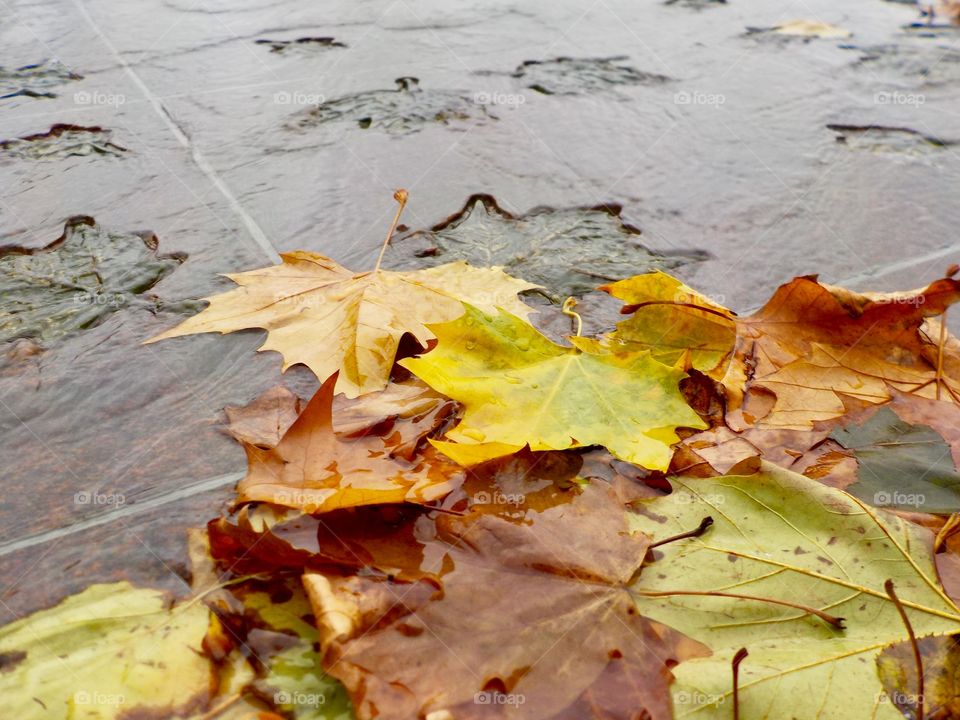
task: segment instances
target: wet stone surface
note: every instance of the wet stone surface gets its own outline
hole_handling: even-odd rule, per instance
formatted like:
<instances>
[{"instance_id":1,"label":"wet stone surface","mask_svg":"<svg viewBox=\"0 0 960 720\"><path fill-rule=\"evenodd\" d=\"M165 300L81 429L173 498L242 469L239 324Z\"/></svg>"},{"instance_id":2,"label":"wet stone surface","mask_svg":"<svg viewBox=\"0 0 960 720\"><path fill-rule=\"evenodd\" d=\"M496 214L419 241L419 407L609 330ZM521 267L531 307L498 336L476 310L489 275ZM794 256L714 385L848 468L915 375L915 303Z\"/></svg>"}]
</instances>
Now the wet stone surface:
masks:
<instances>
[{"instance_id":1,"label":"wet stone surface","mask_svg":"<svg viewBox=\"0 0 960 720\"><path fill-rule=\"evenodd\" d=\"M121 157L128 150L112 141L112 132L99 127L87 127L65 124L56 124L47 131L12 139L0 141L0 157L33 160L51 160L74 156L104 155Z\"/></svg>"},{"instance_id":2,"label":"wet stone surface","mask_svg":"<svg viewBox=\"0 0 960 720\"><path fill-rule=\"evenodd\" d=\"M158 255L159 241L153 233L118 233L101 228L91 217L74 217L66 223L63 235L45 248L34 250L0 245L0 295L5 299L0 314L0 343L20 338L29 338L46 344L64 335L99 325L112 314L130 305L141 305L156 308L158 300L145 297L145 293L185 261L184 255Z\"/></svg>"},{"instance_id":3,"label":"wet stone surface","mask_svg":"<svg viewBox=\"0 0 960 720\"><path fill-rule=\"evenodd\" d=\"M957 82L960 78L960 52L947 45L940 44L912 46L893 44L870 46L845 45L844 48L858 53L859 57L855 65L857 69L870 74L893 72L928 87ZM900 90L906 94L907 90Z\"/></svg>"},{"instance_id":4,"label":"wet stone surface","mask_svg":"<svg viewBox=\"0 0 960 720\"><path fill-rule=\"evenodd\" d=\"M182 338L144 347L141 342L180 321L180 305L231 287L218 275L274 264L276 252L307 248L357 270L372 266L395 207L390 197L398 186L411 191L403 222L420 233L398 239L386 258L395 268L437 264L461 256L508 265L560 294L580 291L585 334L610 329L621 303L590 289L607 278L657 265L740 313L761 304L780 283L807 272L861 289L893 290L923 285L958 259L960 152L923 139L957 140L955 27L915 27L916 7L877 0L809 0L795 11L762 0L601 3L424 1L415 3L277 0L144 0L134 5L100 0L8 0L0 27L0 110L7 149L0 149L1 242L35 250L50 244L71 215L93 216L109 234L149 228L161 239L160 252L190 259L88 326L45 341L37 335L0 342L0 599L15 614L48 604L92 581L123 578L177 589L184 531L219 512L229 492L206 492L205 481L245 470L244 451L222 432L224 406L244 404L280 381L307 398L317 381L296 367L281 376L276 353L256 353L261 331ZM805 16L851 31L853 38L746 37L745 27L770 27ZM570 320L540 295L534 322L556 338L571 331ZM17 143L59 124L111 130L110 138L57 138ZM827 125L905 129L891 133L845 131L846 144ZM153 509L113 521L112 515L146 501ZM118 158L97 150L103 140L130 149ZM478 195L496 198L504 213L474 201ZM60 312L60 290L50 287L50 311ZM52 56L60 59L31 69L22 66ZM490 244L482 254L463 237Z\"/></svg>"}]
</instances>

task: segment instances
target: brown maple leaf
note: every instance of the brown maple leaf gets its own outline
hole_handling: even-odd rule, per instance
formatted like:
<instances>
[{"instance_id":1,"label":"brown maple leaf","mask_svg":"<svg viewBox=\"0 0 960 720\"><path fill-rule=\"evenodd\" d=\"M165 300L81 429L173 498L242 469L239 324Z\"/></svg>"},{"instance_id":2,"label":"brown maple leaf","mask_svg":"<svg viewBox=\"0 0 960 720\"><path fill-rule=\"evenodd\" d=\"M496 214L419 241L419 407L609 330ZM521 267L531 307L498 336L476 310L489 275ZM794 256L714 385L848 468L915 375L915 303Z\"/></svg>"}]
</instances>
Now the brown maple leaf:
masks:
<instances>
[{"instance_id":1,"label":"brown maple leaf","mask_svg":"<svg viewBox=\"0 0 960 720\"><path fill-rule=\"evenodd\" d=\"M626 587L640 568L649 545L648 537L630 532L628 514L613 488L602 481L564 487L539 479L529 490L537 498L514 497L499 484L485 486L487 495L461 514L437 513L432 533L421 534L423 563L434 575L411 583L376 574L348 575L309 573L303 578L319 624L325 671L345 683L358 718L407 719L447 711L459 719L519 716L526 718L670 718L670 668L681 660L710 654L704 646L660 624L640 616Z\"/></svg>"},{"instance_id":2,"label":"brown maple leaf","mask_svg":"<svg viewBox=\"0 0 960 720\"><path fill-rule=\"evenodd\" d=\"M728 399L728 422L736 431L754 423L766 427L810 429L815 422L833 419L845 413L843 394L873 404L890 401L892 388L919 396L960 403L960 353L948 345L943 362L944 371L938 383L938 338L930 339L930 319L939 315L960 298L960 282L946 277L919 291L881 295L861 294L820 284L815 277L800 277L780 287L764 307L749 317L738 318L735 358L723 380Z\"/></svg>"},{"instance_id":3,"label":"brown maple leaf","mask_svg":"<svg viewBox=\"0 0 960 720\"><path fill-rule=\"evenodd\" d=\"M265 502L315 513L353 506L403 502L424 503L443 497L463 481L461 469L428 446L408 460L395 450L408 448L413 433L389 427L384 429L381 422L350 437L334 433L333 398L337 377L335 373L325 382L275 447L266 449L244 442L248 460L248 473L238 486L238 503ZM398 422L417 424L416 418Z\"/></svg>"}]
</instances>

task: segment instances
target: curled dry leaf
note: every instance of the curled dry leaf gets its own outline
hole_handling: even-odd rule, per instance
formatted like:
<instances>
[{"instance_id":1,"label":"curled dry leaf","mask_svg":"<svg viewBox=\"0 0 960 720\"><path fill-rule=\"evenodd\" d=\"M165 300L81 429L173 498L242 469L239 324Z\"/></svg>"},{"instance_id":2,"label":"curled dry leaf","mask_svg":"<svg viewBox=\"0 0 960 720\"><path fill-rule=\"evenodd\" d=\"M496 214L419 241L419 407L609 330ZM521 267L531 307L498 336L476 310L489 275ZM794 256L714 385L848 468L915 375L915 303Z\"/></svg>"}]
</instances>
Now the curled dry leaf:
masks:
<instances>
[{"instance_id":1,"label":"curled dry leaf","mask_svg":"<svg viewBox=\"0 0 960 720\"><path fill-rule=\"evenodd\" d=\"M757 475L703 479L674 479L674 494L645 503L645 513L635 516L638 527L656 539L692 529L708 514L715 522L705 535L658 548L658 557L633 586L641 613L706 643L715 654L678 665L674 693L677 717L729 719L731 699L730 660L740 647L748 647L750 656L740 665L740 717L762 717L788 698L793 716L827 719L866 718L892 720L901 716L884 698L873 663L882 647L908 638L897 608L885 591L883 583L892 578L917 634L956 632L960 611L946 595L937 580L929 531L881 510L875 510L843 492L766 463ZM718 596L722 592L799 603L845 619L845 629L839 630L804 610L761 601Z\"/></svg>"},{"instance_id":2,"label":"curled dry leaf","mask_svg":"<svg viewBox=\"0 0 960 720\"><path fill-rule=\"evenodd\" d=\"M626 586L640 567L649 543L645 536L630 533L624 507L613 488L601 481L562 490L544 484L539 500L509 510L496 503L476 503L462 514L437 514L434 536L423 538L423 556L439 576L406 584L375 573L351 576L309 573L303 577L320 625L325 669L344 683L351 695L358 718L406 719L447 712L458 719L508 717L512 710L529 719L649 717L657 720L671 717L668 688L673 664L709 653L705 647L637 613Z\"/></svg>"},{"instance_id":3,"label":"curled dry leaf","mask_svg":"<svg viewBox=\"0 0 960 720\"><path fill-rule=\"evenodd\" d=\"M438 338L438 346L421 357L404 359L400 363L434 388L464 405L463 421L445 436L456 443L437 444L443 452L466 464L517 451L526 444L533 450L558 450L601 444L620 459L652 469L666 469L671 461L671 445L677 441L676 427L704 428L706 423L688 406L678 386L685 373L656 361L647 351L613 352L595 340L571 336L572 348L557 345L519 318L502 311L493 317L476 308L468 307L462 318L430 327Z\"/></svg>"},{"instance_id":4,"label":"curled dry leaf","mask_svg":"<svg viewBox=\"0 0 960 720\"><path fill-rule=\"evenodd\" d=\"M475 268L461 261L423 270L405 272L380 270L353 273L323 255L301 251L283 254L281 265L226 276L239 285L236 289L206 299L210 304L204 311L147 342L205 332L228 333L251 328L263 328L269 333L260 350L276 350L283 355L284 369L300 362L308 367L322 380L340 371L337 390L351 397L386 387L401 337L408 332L424 347L433 336L425 324L452 320L463 314L462 300L491 311L500 306L524 318L531 310L516 297L518 293L538 286L511 277L498 268Z\"/></svg>"},{"instance_id":5,"label":"curled dry leaf","mask_svg":"<svg viewBox=\"0 0 960 720\"><path fill-rule=\"evenodd\" d=\"M275 448L266 449L245 443L249 466L247 474L238 487L238 502L266 502L298 509L308 513L326 512L338 508L373 504L433 501L445 495L462 482L460 469L428 446L423 453L409 460L394 456L393 451L409 441L409 433L373 430L351 438L334 433L332 406L337 377L333 374L321 387Z\"/></svg>"}]
</instances>

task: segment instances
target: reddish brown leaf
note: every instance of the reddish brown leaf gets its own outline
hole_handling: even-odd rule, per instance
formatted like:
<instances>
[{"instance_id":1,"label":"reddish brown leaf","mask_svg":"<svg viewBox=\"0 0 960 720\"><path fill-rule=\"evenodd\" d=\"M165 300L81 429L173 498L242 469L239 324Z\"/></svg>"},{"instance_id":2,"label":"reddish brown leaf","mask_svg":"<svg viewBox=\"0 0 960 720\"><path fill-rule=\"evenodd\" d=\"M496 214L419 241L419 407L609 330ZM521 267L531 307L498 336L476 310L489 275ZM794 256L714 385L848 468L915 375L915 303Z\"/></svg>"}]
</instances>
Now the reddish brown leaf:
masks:
<instances>
[{"instance_id":1,"label":"reddish brown leaf","mask_svg":"<svg viewBox=\"0 0 960 720\"><path fill-rule=\"evenodd\" d=\"M405 583L375 575L346 577L310 573L303 578L320 625L326 671L343 682L351 694L357 717L405 720L448 709L457 719L510 717L512 711L525 718L639 718L670 719L669 668L685 659L708 654L706 647L639 615L626 586L641 566L649 543L645 536L631 534L624 506L611 486L599 481L566 487L534 481L532 488L517 482L515 488L524 487L522 502L510 507L509 483L485 491L502 494L498 502L476 503L461 515L437 513L434 538L424 538L423 558L440 579Z\"/></svg>"}]
</instances>

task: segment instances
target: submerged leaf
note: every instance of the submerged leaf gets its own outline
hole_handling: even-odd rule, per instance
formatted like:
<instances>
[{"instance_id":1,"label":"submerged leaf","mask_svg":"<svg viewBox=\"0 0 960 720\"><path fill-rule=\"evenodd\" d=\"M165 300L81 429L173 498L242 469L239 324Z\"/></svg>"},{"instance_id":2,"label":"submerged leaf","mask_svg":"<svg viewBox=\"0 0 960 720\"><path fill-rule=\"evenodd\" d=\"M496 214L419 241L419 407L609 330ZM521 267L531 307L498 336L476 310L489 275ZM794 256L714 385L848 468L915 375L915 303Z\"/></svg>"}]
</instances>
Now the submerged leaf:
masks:
<instances>
[{"instance_id":1,"label":"submerged leaf","mask_svg":"<svg viewBox=\"0 0 960 720\"><path fill-rule=\"evenodd\" d=\"M705 535L659 548L662 555L644 570L635 586L640 612L708 644L716 654L679 665L674 695L677 717L730 718L731 697L730 660L739 648L747 647L750 655L740 666L740 717L762 717L787 699L792 716L839 720L869 717L890 720L900 715L887 703L874 669L874 660L883 646L908 638L897 609L885 591L884 582L891 578L918 634L943 633L960 628L960 613L938 583L932 552L932 535L926 530L800 475L765 464L759 475L695 480L675 478L673 495L644 503L645 511L635 519L640 529L658 538L689 530L709 514L716 522ZM800 603L846 620L842 631L803 610L761 601L718 596L709 593L730 593Z\"/></svg>"},{"instance_id":2,"label":"submerged leaf","mask_svg":"<svg viewBox=\"0 0 960 720\"><path fill-rule=\"evenodd\" d=\"M538 208L522 215L515 215L503 210L491 195L474 195L468 199L463 209L446 221L428 231L417 231L397 241L385 259L394 267L401 262L406 266L411 262L433 265L455 258L480 266L491 265L503 266L506 271L541 285L550 293L561 297L582 295L593 290L598 284L658 268L671 269L706 259L710 255L702 250L680 250L665 255L643 246L640 231L623 220L620 206L606 205L589 208ZM516 313L507 306L501 305L504 309Z\"/></svg>"},{"instance_id":3,"label":"submerged leaf","mask_svg":"<svg viewBox=\"0 0 960 720\"><path fill-rule=\"evenodd\" d=\"M62 236L46 247L32 250L12 246L0 247L0 294L3 298L3 306L0 310L0 342L25 337L46 341L100 324L113 314L137 303L143 303L155 308L154 302L138 297L177 268L186 258L181 255L158 255L158 239L151 233L118 233L106 231L90 217L76 216L67 221Z\"/></svg>"},{"instance_id":4,"label":"submerged leaf","mask_svg":"<svg viewBox=\"0 0 960 720\"><path fill-rule=\"evenodd\" d=\"M437 347L419 358L407 358L400 363L439 391L465 405L463 420L445 436L465 445L498 444L487 448L466 449L483 455L513 453L526 444L533 450L564 449L601 444L621 459L653 469L667 469L671 456L670 446L678 440L676 429L680 426L701 428L706 425L686 403L678 387L684 373L655 361L647 351L614 353L587 338L571 337L574 347L558 346L527 323L503 311L494 317L468 306L464 316L452 322L430 326L439 339Z\"/></svg>"},{"instance_id":5,"label":"submerged leaf","mask_svg":"<svg viewBox=\"0 0 960 720\"><path fill-rule=\"evenodd\" d=\"M520 65L512 76L522 81L526 87L547 95L573 95L614 89L619 86L646 85L659 85L672 80L667 76L641 71L625 63L626 55L602 58L582 58L562 57L546 60L529 60Z\"/></svg>"},{"instance_id":6,"label":"submerged leaf","mask_svg":"<svg viewBox=\"0 0 960 720\"><path fill-rule=\"evenodd\" d=\"M265 328L269 335L259 350L276 350L283 355L285 369L299 362L306 365L322 380L339 371L338 391L352 396L383 389L387 384L401 337L408 332L423 346L434 337L424 324L453 320L463 314L462 300L490 310L499 306L525 317L530 310L515 295L536 286L509 276L498 268L474 268L460 261L425 270L402 272L379 270L354 273L323 256L304 251L282 254L283 264L228 276L240 287L208 299L210 305L199 314L147 342L191 334L213 332L227 333L250 328Z\"/></svg>"}]
</instances>

